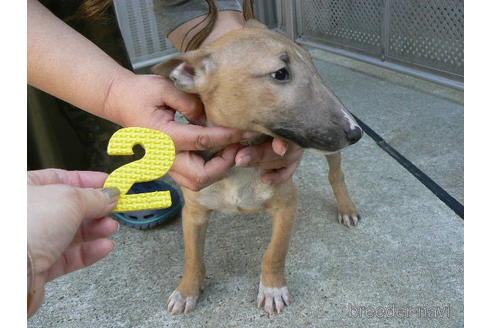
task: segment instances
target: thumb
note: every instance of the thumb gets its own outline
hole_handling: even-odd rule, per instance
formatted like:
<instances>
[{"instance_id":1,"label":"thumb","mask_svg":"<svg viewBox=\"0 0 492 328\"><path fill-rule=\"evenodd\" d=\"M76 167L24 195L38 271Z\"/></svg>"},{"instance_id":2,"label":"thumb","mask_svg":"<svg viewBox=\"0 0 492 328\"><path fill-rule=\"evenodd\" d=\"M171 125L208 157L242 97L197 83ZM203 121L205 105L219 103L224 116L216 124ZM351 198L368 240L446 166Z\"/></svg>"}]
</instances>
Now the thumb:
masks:
<instances>
[{"instance_id":1,"label":"thumb","mask_svg":"<svg viewBox=\"0 0 492 328\"><path fill-rule=\"evenodd\" d=\"M103 217L108 215L116 205L119 198L120 193L117 188L105 188L101 189L85 188L74 188L75 192L77 209L82 219L91 219Z\"/></svg>"}]
</instances>

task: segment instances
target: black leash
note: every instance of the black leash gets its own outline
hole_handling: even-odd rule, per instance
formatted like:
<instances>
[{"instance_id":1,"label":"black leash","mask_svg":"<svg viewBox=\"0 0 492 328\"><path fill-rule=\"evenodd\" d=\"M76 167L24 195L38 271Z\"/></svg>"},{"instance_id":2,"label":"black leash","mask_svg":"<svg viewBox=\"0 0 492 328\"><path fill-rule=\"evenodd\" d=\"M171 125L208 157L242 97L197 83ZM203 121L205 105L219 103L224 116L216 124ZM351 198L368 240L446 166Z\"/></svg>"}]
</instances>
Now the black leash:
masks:
<instances>
[{"instance_id":1,"label":"black leash","mask_svg":"<svg viewBox=\"0 0 492 328\"><path fill-rule=\"evenodd\" d=\"M352 115L356 120L366 134L372 138L380 148L381 148L398 162L409 172L414 176L460 217L464 220L464 206L422 171L390 145L380 136L352 113Z\"/></svg>"}]
</instances>

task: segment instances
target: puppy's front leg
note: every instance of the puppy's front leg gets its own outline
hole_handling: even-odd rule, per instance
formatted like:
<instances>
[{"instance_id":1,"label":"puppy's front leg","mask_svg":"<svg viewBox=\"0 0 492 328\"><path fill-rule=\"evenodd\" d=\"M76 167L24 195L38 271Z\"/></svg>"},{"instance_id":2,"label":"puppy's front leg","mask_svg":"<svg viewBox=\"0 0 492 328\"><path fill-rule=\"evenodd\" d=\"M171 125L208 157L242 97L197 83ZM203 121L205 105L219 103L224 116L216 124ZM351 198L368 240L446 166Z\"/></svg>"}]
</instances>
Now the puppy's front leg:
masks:
<instances>
[{"instance_id":1,"label":"puppy's front leg","mask_svg":"<svg viewBox=\"0 0 492 328\"><path fill-rule=\"evenodd\" d=\"M347 188L344 179L344 175L341 166L341 153L335 153L337 154L325 155L326 159L329 165L329 180L336 199L338 210L338 221L349 227L357 225L358 221L361 219L353 202L348 194Z\"/></svg>"},{"instance_id":2,"label":"puppy's front leg","mask_svg":"<svg viewBox=\"0 0 492 328\"><path fill-rule=\"evenodd\" d=\"M289 303L289 295L284 272L285 268L285 261L288 249L290 238L292 234L297 210L297 191L291 180L281 187L283 191L268 204L268 209L272 216L272 237L270 243L263 256L262 271L257 300L258 307L263 309L271 315L275 310L279 314Z\"/></svg>"},{"instance_id":3,"label":"puppy's front leg","mask_svg":"<svg viewBox=\"0 0 492 328\"><path fill-rule=\"evenodd\" d=\"M203 257L208 216L210 211L192 200L186 199L186 192L184 192L186 201L182 213L182 220L185 248L185 258L184 273L181 281L173 293L169 297L167 310L173 314L188 313L194 309L205 275L205 266L203 261Z\"/></svg>"}]
</instances>

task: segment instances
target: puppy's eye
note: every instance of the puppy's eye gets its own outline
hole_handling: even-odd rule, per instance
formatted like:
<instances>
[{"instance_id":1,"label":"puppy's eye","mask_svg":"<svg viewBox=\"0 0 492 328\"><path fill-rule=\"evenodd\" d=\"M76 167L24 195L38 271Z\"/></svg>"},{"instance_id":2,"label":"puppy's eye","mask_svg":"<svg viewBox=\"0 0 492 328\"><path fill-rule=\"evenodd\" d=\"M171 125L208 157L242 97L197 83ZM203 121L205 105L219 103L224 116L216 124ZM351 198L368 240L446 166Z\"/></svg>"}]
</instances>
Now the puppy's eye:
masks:
<instances>
[{"instance_id":1,"label":"puppy's eye","mask_svg":"<svg viewBox=\"0 0 492 328\"><path fill-rule=\"evenodd\" d=\"M270 77L274 79L274 80L286 82L287 81L290 79L290 75L289 71L285 68L282 68L270 74Z\"/></svg>"}]
</instances>

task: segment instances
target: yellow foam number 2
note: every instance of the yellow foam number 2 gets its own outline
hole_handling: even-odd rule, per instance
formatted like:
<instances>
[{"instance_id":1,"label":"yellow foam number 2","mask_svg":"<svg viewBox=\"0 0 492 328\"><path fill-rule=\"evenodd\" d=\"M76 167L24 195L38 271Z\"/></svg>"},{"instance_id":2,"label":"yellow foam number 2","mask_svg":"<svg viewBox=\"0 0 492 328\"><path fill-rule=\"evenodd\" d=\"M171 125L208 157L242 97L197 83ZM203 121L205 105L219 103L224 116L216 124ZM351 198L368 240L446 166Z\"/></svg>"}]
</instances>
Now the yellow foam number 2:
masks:
<instances>
[{"instance_id":1,"label":"yellow foam number 2","mask_svg":"<svg viewBox=\"0 0 492 328\"><path fill-rule=\"evenodd\" d=\"M109 142L107 151L109 155L134 155L133 148L136 144L140 144L145 150L143 158L120 167L112 172L108 177L103 187L115 187L119 189L121 195L117 205L113 212L123 212L164 208L172 206L170 191L160 191L136 194L127 194L134 183L151 181L160 178L168 172L174 162L175 156L175 147L171 137L161 131L138 127L121 128L114 133Z\"/></svg>"}]
</instances>

